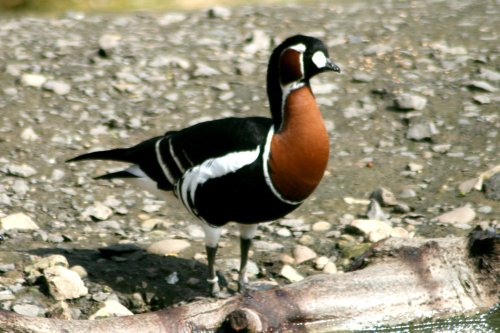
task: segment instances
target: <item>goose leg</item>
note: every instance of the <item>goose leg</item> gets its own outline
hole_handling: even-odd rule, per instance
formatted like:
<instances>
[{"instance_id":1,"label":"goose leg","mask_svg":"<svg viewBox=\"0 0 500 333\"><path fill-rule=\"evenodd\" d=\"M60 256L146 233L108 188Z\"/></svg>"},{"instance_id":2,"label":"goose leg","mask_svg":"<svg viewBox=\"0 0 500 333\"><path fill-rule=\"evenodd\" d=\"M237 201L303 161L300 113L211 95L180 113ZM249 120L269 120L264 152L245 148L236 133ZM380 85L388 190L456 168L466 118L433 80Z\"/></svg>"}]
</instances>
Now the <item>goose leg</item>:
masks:
<instances>
[{"instance_id":1,"label":"goose leg","mask_svg":"<svg viewBox=\"0 0 500 333\"><path fill-rule=\"evenodd\" d=\"M247 225L240 224L240 248L241 252L240 261L240 268L238 282L238 291L243 293L246 289L248 284L248 280L246 272L247 270L248 257L250 248L257 229L257 224Z\"/></svg>"},{"instance_id":2,"label":"goose leg","mask_svg":"<svg viewBox=\"0 0 500 333\"><path fill-rule=\"evenodd\" d=\"M210 294L214 297L220 297L220 287L218 282L218 278L216 273L215 264L216 255L218 247L218 244L221 232L221 228L209 226L208 224L204 224L203 226L205 233L205 247L207 255L208 267L208 276L207 281L210 285Z\"/></svg>"}]
</instances>

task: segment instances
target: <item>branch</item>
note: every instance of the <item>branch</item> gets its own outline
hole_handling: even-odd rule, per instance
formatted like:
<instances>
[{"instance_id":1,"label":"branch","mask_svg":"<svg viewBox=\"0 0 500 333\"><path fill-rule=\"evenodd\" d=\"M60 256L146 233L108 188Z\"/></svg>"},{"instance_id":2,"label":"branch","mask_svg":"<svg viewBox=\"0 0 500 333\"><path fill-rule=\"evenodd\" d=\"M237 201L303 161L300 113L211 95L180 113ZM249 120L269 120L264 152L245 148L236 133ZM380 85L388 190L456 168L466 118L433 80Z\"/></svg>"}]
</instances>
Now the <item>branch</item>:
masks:
<instances>
[{"instance_id":1,"label":"branch","mask_svg":"<svg viewBox=\"0 0 500 333\"><path fill-rule=\"evenodd\" d=\"M181 306L151 313L93 321L69 321L27 317L0 310L0 332L76 332L164 333L177 332L236 332L242 330L249 332L271 332L285 329L289 332L306 332L310 330L348 330L364 328L376 325L393 325L425 317L443 317L474 312L492 307L497 301L497 289L500 278L500 254L499 237L493 232L474 231L469 238L446 238L419 240L388 239L371 249L368 266L363 269L343 274L310 276L302 281L278 289L252 292L223 300L204 300Z\"/></svg>"}]
</instances>

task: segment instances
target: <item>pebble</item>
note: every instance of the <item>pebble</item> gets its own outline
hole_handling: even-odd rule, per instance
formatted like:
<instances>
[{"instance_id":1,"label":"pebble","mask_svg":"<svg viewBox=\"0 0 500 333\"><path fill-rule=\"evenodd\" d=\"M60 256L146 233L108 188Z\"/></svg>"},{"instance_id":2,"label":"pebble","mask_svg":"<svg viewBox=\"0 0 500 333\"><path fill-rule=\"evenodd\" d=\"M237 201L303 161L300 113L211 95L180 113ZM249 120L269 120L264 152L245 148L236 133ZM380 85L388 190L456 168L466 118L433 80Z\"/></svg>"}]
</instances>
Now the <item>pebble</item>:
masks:
<instances>
[{"instance_id":1,"label":"pebble","mask_svg":"<svg viewBox=\"0 0 500 333\"><path fill-rule=\"evenodd\" d=\"M304 277L297 272L294 268L287 264L283 266L279 274L286 279L291 282L296 282L300 281L304 279Z\"/></svg>"},{"instance_id":2,"label":"pebble","mask_svg":"<svg viewBox=\"0 0 500 333\"><path fill-rule=\"evenodd\" d=\"M396 96L395 101L394 99L395 106L397 109L402 110L423 110L425 107L427 103L427 99L424 97L416 95L409 94L407 93L403 93L403 94Z\"/></svg>"},{"instance_id":3,"label":"pebble","mask_svg":"<svg viewBox=\"0 0 500 333\"><path fill-rule=\"evenodd\" d=\"M174 285L178 283L179 281L178 273L174 271L174 272L168 275L165 279L166 283L170 285Z\"/></svg>"},{"instance_id":4,"label":"pebble","mask_svg":"<svg viewBox=\"0 0 500 333\"><path fill-rule=\"evenodd\" d=\"M9 271L11 271L15 269L15 265L12 263L8 263L10 264L0 264L0 273L5 273Z\"/></svg>"},{"instance_id":5,"label":"pebble","mask_svg":"<svg viewBox=\"0 0 500 333\"><path fill-rule=\"evenodd\" d=\"M411 121L406 134L406 138L411 140L420 141L428 139L432 139L432 137L439 133L435 125L432 121Z\"/></svg>"},{"instance_id":6,"label":"pebble","mask_svg":"<svg viewBox=\"0 0 500 333\"><path fill-rule=\"evenodd\" d=\"M17 304L12 307L13 311L21 315L32 317L34 317L41 316L45 314L46 310L36 305L32 304Z\"/></svg>"},{"instance_id":7,"label":"pebble","mask_svg":"<svg viewBox=\"0 0 500 333\"><path fill-rule=\"evenodd\" d=\"M451 150L452 145L450 144L436 144L431 147L431 148L433 152L439 153L444 154L442 153L446 153Z\"/></svg>"},{"instance_id":8,"label":"pebble","mask_svg":"<svg viewBox=\"0 0 500 333\"><path fill-rule=\"evenodd\" d=\"M487 82L483 81L471 81L466 84L467 86L468 87L475 90L479 90L489 92L494 92L498 90L493 86Z\"/></svg>"},{"instance_id":9,"label":"pebble","mask_svg":"<svg viewBox=\"0 0 500 333\"><path fill-rule=\"evenodd\" d=\"M253 246L256 250L274 252L282 250L285 247L281 244L276 242L271 242L259 240L254 240L253 242Z\"/></svg>"},{"instance_id":10,"label":"pebble","mask_svg":"<svg viewBox=\"0 0 500 333\"><path fill-rule=\"evenodd\" d=\"M104 34L99 38L98 43L99 49L99 53L101 56L108 57L112 54L113 50L117 48L119 45L122 38L121 35L115 34Z\"/></svg>"},{"instance_id":11,"label":"pebble","mask_svg":"<svg viewBox=\"0 0 500 333\"><path fill-rule=\"evenodd\" d=\"M278 228L276 232L276 236L277 235L281 237L290 237L292 236L292 232L287 228Z\"/></svg>"},{"instance_id":12,"label":"pebble","mask_svg":"<svg viewBox=\"0 0 500 333\"><path fill-rule=\"evenodd\" d=\"M418 172L417 173L422 171L424 167L423 165L411 162L407 164L407 170L414 172Z\"/></svg>"},{"instance_id":13,"label":"pebble","mask_svg":"<svg viewBox=\"0 0 500 333\"><path fill-rule=\"evenodd\" d=\"M166 13L157 19L158 24L161 26L165 26L181 22L185 20L186 20L187 17L188 16L182 13Z\"/></svg>"},{"instance_id":14,"label":"pebble","mask_svg":"<svg viewBox=\"0 0 500 333\"><path fill-rule=\"evenodd\" d=\"M188 241L180 239L164 239L166 240L159 241L152 244L147 248L147 252L154 254L161 255L175 255L191 246L191 245Z\"/></svg>"},{"instance_id":15,"label":"pebble","mask_svg":"<svg viewBox=\"0 0 500 333\"><path fill-rule=\"evenodd\" d=\"M18 230L38 230L39 228L35 222L27 215L23 213L15 213L4 217L0 219L0 229L7 230L17 229Z\"/></svg>"},{"instance_id":16,"label":"pebble","mask_svg":"<svg viewBox=\"0 0 500 333\"><path fill-rule=\"evenodd\" d=\"M368 205L366 213L365 213L368 218L367 219L384 221L388 219L388 218L382 209L382 208L379 203L375 199L371 199L369 205Z\"/></svg>"},{"instance_id":17,"label":"pebble","mask_svg":"<svg viewBox=\"0 0 500 333\"><path fill-rule=\"evenodd\" d=\"M325 256L320 256L315 260L315 264L314 265L317 270L323 270L323 269L327 264L329 262L329 258Z\"/></svg>"},{"instance_id":18,"label":"pebble","mask_svg":"<svg viewBox=\"0 0 500 333\"><path fill-rule=\"evenodd\" d=\"M367 237L370 242L376 242L385 238L391 236L392 228L390 225L385 222L376 220L362 219L356 219L351 222L350 226L356 229Z\"/></svg>"},{"instance_id":19,"label":"pebble","mask_svg":"<svg viewBox=\"0 0 500 333\"><path fill-rule=\"evenodd\" d=\"M312 230L318 232L324 232L330 230L332 226L331 224L325 221L319 221L315 223L314 223L312 227Z\"/></svg>"},{"instance_id":20,"label":"pebble","mask_svg":"<svg viewBox=\"0 0 500 333\"><path fill-rule=\"evenodd\" d=\"M37 88L41 88L42 86L47 80L45 76L37 74L23 74L21 77L21 83L26 86L36 87Z\"/></svg>"},{"instance_id":21,"label":"pebble","mask_svg":"<svg viewBox=\"0 0 500 333\"><path fill-rule=\"evenodd\" d=\"M383 187L379 187L373 191L368 198L376 200L380 205L385 207L389 206L393 206L397 204L397 200L394 194L389 190Z\"/></svg>"},{"instance_id":22,"label":"pebble","mask_svg":"<svg viewBox=\"0 0 500 333\"><path fill-rule=\"evenodd\" d=\"M209 77L218 75L222 74L218 70L205 64L201 63L197 63L197 65L193 73L193 77Z\"/></svg>"},{"instance_id":23,"label":"pebble","mask_svg":"<svg viewBox=\"0 0 500 333\"><path fill-rule=\"evenodd\" d=\"M491 102L491 98L487 95L481 94L483 95L477 95L473 96L473 100L479 104L490 104Z\"/></svg>"},{"instance_id":24,"label":"pebble","mask_svg":"<svg viewBox=\"0 0 500 333\"><path fill-rule=\"evenodd\" d=\"M230 18L231 16L231 11L229 8L220 6L215 6L211 8L210 8L207 13L208 13L208 17L214 19L216 18L223 19L225 20Z\"/></svg>"},{"instance_id":25,"label":"pebble","mask_svg":"<svg viewBox=\"0 0 500 333\"><path fill-rule=\"evenodd\" d=\"M486 180L483 185L485 193L485 196L489 199L493 200L500 201L500 172L497 172Z\"/></svg>"},{"instance_id":26,"label":"pebble","mask_svg":"<svg viewBox=\"0 0 500 333\"><path fill-rule=\"evenodd\" d=\"M363 51L363 55L367 56L371 56L375 55L377 56L381 56L387 53L392 52L393 48L389 45L385 44L376 44L369 46Z\"/></svg>"},{"instance_id":27,"label":"pebble","mask_svg":"<svg viewBox=\"0 0 500 333\"><path fill-rule=\"evenodd\" d=\"M133 315L134 314L117 300L113 299L109 299L104 302L104 306L94 313L90 315L89 320L96 320L94 319L113 317Z\"/></svg>"},{"instance_id":28,"label":"pebble","mask_svg":"<svg viewBox=\"0 0 500 333\"><path fill-rule=\"evenodd\" d=\"M39 139L39 135L34 131L32 127L26 127L21 133L21 139L27 141L35 141Z\"/></svg>"},{"instance_id":29,"label":"pebble","mask_svg":"<svg viewBox=\"0 0 500 333\"><path fill-rule=\"evenodd\" d=\"M47 313L47 317L56 319L69 320L73 319L73 314L70 307L69 306L65 301L59 301L53 305L49 308Z\"/></svg>"},{"instance_id":30,"label":"pebble","mask_svg":"<svg viewBox=\"0 0 500 333\"><path fill-rule=\"evenodd\" d=\"M353 74L353 81L356 82L361 83L365 83L373 81L374 77L367 73L358 71Z\"/></svg>"},{"instance_id":31,"label":"pebble","mask_svg":"<svg viewBox=\"0 0 500 333\"><path fill-rule=\"evenodd\" d=\"M17 196L22 197L30 190L29 186L26 180L22 179L17 179L13 182L12 187L12 189Z\"/></svg>"},{"instance_id":32,"label":"pebble","mask_svg":"<svg viewBox=\"0 0 500 333\"><path fill-rule=\"evenodd\" d=\"M441 223L458 224L467 224L475 219L476 215L475 211L471 207L467 205L442 214L435 218Z\"/></svg>"},{"instance_id":33,"label":"pebble","mask_svg":"<svg viewBox=\"0 0 500 333\"><path fill-rule=\"evenodd\" d=\"M83 266L79 265L75 265L70 268L70 269L78 274L82 279L87 277L88 275L87 271Z\"/></svg>"},{"instance_id":34,"label":"pebble","mask_svg":"<svg viewBox=\"0 0 500 333\"><path fill-rule=\"evenodd\" d=\"M85 208L81 214L80 218L83 220L89 220L92 218L94 219L104 221L102 220L107 220L113 213L112 209L100 202L95 202L94 204Z\"/></svg>"},{"instance_id":35,"label":"pebble","mask_svg":"<svg viewBox=\"0 0 500 333\"><path fill-rule=\"evenodd\" d=\"M262 30L257 30L252 31L252 36L248 39L249 43L246 44L243 49L246 54L253 55L258 52L265 51L269 50L271 46L271 38L267 33Z\"/></svg>"},{"instance_id":36,"label":"pebble","mask_svg":"<svg viewBox=\"0 0 500 333\"><path fill-rule=\"evenodd\" d=\"M417 196L417 194L415 190L410 188L406 188L402 190L402 191L399 195L399 197L404 199L413 198Z\"/></svg>"},{"instance_id":37,"label":"pebble","mask_svg":"<svg viewBox=\"0 0 500 333\"><path fill-rule=\"evenodd\" d=\"M68 94L71 90L71 85L63 81L52 80L48 80L43 86L43 89L54 92L55 93L59 95L64 95Z\"/></svg>"},{"instance_id":38,"label":"pebble","mask_svg":"<svg viewBox=\"0 0 500 333\"><path fill-rule=\"evenodd\" d=\"M220 260L220 263L228 269L226 270L233 271L239 271L240 265L240 259L222 259L224 260ZM259 269L257 265L254 261L248 259L247 264L247 273L251 276L255 276L259 274Z\"/></svg>"},{"instance_id":39,"label":"pebble","mask_svg":"<svg viewBox=\"0 0 500 333\"><path fill-rule=\"evenodd\" d=\"M334 274L338 273L338 270L335 263L331 261L328 261L324 267L323 270L324 273L329 274Z\"/></svg>"},{"instance_id":40,"label":"pebble","mask_svg":"<svg viewBox=\"0 0 500 333\"><path fill-rule=\"evenodd\" d=\"M314 251L310 248L306 246L302 245L296 245L293 251L293 255L295 260L295 263L298 265L305 262L316 258L317 256L316 252Z\"/></svg>"},{"instance_id":41,"label":"pebble","mask_svg":"<svg viewBox=\"0 0 500 333\"><path fill-rule=\"evenodd\" d=\"M75 299L88 294L88 290L78 273L61 266L48 267L43 273L50 294L57 300Z\"/></svg>"},{"instance_id":42,"label":"pebble","mask_svg":"<svg viewBox=\"0 0 500 333\"><path fill-rule=\"evenodd\" d=\"M5 172L11 175L24 178L28 178L36 174L38 172L34 168L26 164L19 164L21 165L15 164L10 164L5 167L4 173Z\"/></svg>"}]
</instances>

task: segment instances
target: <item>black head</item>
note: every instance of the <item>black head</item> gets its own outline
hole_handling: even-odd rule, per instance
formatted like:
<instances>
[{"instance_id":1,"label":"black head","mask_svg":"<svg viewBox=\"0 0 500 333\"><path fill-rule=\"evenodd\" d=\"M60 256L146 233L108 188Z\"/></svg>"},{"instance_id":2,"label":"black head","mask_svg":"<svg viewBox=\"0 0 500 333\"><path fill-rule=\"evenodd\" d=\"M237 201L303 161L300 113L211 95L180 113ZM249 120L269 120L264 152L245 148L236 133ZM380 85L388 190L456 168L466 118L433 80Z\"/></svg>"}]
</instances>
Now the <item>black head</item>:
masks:
<instances>
[{"instance_id":1,"label":"black head","mask_svg":"<svg viewBox=\"0 0 500 333\"><path fill-rule=\"evenodd\" d=\"M282 42L273 52L270 64L273 63L278 69L279 80L282 86L297 81L307 81L314 76L325 71L333 71L340 72L340 68L329 59L329 54L327 48L321 40L312 37L301 35L295 35Z\"/></svg>"},{"instance_id":2,"label":"black head","mask_svg":"<svg viewBox=\"0 0 500 333\"><path fill-rule=\"evenodd\" d=\"M302 35L296 35L286 39L274 49L269 62L267 77L267 89L271 107L271 111L276 122L280 122L281 105L283 90L296 83L303 83L307 84L312 77L322 72L331 71L340 72L340 68L329 58L329 53L326 47L322 41L316 38Z\"/></svg>"}]
</instances>

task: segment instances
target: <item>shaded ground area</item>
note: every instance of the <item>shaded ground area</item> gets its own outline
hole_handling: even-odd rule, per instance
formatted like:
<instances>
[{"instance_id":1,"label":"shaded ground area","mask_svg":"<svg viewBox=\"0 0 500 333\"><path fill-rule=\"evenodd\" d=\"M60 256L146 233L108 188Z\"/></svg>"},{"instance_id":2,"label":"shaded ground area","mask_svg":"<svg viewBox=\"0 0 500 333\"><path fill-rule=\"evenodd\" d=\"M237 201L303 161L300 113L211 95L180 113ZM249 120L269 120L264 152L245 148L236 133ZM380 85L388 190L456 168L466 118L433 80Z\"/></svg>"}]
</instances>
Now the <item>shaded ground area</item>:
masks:
<instances>
[{"instance_id":1,"label":"shaded ground area","mask_svg":"<svg viewBox=\"0 0 500 333\"><path fill-rule=\"evenodd\" d=\"M354 219L365 217L369 194L381 185L392 191L396 201L383 208L391 233L406 237L464 235L476 224L497 226L500 204L477 190L461 196L458 185L499 164L499 93L498 4L494 1L427 1L423 3L400 1L365 1L351 4L292 5L222 9L192 12L102 16L72 13L60 18L0 18L0 217L22 212L36 223L38 230L3 230L5 240L0 246L0 303L4 309L15 310L15 305L33 305L31 314L46 315L55 302L41 281L30 283L22 270L39 256L63 254L71 267L78 264L84 268L83 280L88 291L85 296L66 300L73 318L88 318L113 294L132 312L144 312L206 295L204 248L200 230L176 200L160 201L119 181L111 183L91 179L119 165L101 162L67 165L63 161L84 151L134 144L140 140L205 120L229 116L268 115L265 91L265 69L272 46L287 36L298 32L323 38L344 73L323 77L313 85L332 139L332 159L320 188L301 208L282 221L261 226L252 260L256 263L251 280L284 284L293 277L284 278L281 269L286 264L303 276L323 271L314 258L297 265L297 243L306 247L341 271L374 240L374 236L351 227ZM235 261L239 255L236 227L230 226L223 236L218 265L231 291L235 288ZM186 239L191 246L172 257L157 256L142 249L165 238ZM466 205L470 210L448 223L435 217ZM112 253L97 250L115 243L137 244L140 248L125 245Z\"/></svg>"}]
</instances>

